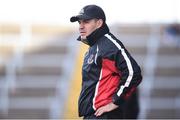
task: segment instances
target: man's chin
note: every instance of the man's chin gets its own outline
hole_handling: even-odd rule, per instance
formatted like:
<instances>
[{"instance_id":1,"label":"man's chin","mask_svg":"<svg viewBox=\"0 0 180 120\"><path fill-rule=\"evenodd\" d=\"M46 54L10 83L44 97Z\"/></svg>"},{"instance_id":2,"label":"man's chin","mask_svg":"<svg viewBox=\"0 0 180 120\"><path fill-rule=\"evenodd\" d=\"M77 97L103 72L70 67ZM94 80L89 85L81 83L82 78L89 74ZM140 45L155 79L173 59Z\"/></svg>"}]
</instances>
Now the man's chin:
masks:
<instances>
[{"instance_id":1,"label":"man's chin","mask_svg":"<svg viewBox=\"0 0 180 120\"><path fill-rule=\"evenodd\" d=\"M81 40L86 40L86 36L81 36Z\"/></svg>"}]
</instances>

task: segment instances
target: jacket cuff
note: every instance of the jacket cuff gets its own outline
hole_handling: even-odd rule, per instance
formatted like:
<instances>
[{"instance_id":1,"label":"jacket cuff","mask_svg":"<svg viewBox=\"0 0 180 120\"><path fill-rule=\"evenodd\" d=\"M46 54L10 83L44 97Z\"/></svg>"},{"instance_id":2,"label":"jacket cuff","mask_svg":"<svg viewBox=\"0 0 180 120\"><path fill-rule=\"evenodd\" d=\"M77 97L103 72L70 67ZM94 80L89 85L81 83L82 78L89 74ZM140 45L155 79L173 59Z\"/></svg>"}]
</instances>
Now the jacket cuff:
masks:
<instances>
[{"instance_id":1,"label":"jacket cuff","mask_svg":"<svg viewBox=\"0 0 180 120\"><path fill-rule=\"evenodd\" d=\"M125 104L125 99L122 97L117 96L117 95L116 93L113 97L113 102L115 105L122 106L123 104L124 102Z\"/></svg>"}]
</instances>

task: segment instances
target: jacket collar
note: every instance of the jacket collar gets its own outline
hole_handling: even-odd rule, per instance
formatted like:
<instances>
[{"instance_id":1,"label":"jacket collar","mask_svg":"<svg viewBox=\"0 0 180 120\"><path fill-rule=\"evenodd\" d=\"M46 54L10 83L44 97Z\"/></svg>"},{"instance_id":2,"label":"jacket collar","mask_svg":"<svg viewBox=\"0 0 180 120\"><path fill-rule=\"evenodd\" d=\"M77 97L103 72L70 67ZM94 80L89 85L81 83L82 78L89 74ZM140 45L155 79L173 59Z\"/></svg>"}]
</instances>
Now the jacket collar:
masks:
<instances>
[{"instance_id":1,"label":"jacket collar","mask_svg":"<svg viewBox=\"0 0 180 120\"><path fill-rule=\"evenodd\" d=\"M79 36L77 40L80 41L81 41L84 43L90 46L93 46L96 42L96 41L106 34L107 33L109 33L109 29L107 25L108 24L104 24L103 26L97 29L88 36L87 35L87 39L83 41L82 41L80 36Z\"/></svg>"}]
</instances>

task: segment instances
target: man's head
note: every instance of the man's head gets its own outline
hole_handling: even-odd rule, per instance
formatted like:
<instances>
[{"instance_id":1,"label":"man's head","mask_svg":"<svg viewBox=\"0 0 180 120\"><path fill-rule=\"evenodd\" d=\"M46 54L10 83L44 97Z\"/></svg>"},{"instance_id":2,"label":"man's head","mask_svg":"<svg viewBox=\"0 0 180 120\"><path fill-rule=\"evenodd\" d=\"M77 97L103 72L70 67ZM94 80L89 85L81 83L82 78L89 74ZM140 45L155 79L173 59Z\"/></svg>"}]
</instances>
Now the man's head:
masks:
<instances>
[{"instance_id":1,"label":"man's head","mask_svg":"<svg viewBox=\"0 0 180 120\"><path fill-rule=\"evenodd\" d=\"M99 6L93 5L88 5L84 7L83 7L77 16L74 16L70 18L71 23L72 22L74 22L78 21L79 23L79 30L81 38L84 39L94 31L99 28L104 24L105 24L106 19L104 11Z\"/></svg>"}]
</instances>

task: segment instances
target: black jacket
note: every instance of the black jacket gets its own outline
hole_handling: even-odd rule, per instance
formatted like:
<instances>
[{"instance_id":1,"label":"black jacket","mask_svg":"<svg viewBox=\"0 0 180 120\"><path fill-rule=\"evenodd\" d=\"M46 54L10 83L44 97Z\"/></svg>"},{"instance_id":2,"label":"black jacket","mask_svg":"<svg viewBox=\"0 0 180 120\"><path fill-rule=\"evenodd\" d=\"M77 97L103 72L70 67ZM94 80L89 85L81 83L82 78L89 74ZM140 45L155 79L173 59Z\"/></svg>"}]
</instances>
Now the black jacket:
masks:
<instances>
[{"instance_id":1,"label":"black jacket","mask_svg":"<svg viewBox=\"0 0 180 120\"><path fill-rule=\"evenodd\" d=\"M79 99L79 116L86 116L92 114L100 107L112 102L117 105L121 106L134 91L141 81L142 80L141 71L139 66L126 49L120 40L119 40L113 35L109 31L109 29L105 23L102 27L96 30L87 37L87 41L82 41L90 46L84 57L84 61L82 69L82 88ZM80 40L80 37L77 39Z\"/></svg>"}]
</instances>

